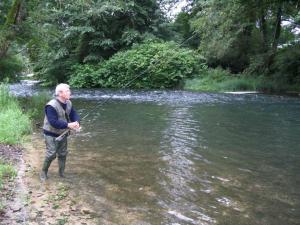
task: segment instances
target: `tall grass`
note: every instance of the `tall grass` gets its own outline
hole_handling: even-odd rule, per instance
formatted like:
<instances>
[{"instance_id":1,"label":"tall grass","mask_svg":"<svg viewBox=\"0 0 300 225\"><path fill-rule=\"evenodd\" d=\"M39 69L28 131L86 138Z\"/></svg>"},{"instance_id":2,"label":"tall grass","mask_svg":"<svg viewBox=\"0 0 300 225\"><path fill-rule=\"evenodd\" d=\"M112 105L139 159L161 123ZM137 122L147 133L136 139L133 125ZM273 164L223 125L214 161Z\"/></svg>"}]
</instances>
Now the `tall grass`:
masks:
<instances>
[{"instance_id":1,"label":"tall grass","mask_svg":"<svg viewBox=\"0 0 300 225\"><path fill-rule=\"evenodd\" d=\"M198 91L211 92L239 91L252 91L275 92L298 91L300 90L299 84L292 85L285 82L281 79L268 78L265 76L252 76L245 74L232 74L228 71L219 68L209 69L205 70L200 74L196 77L192 79L186 80L184 88L186 90Z\"/></svg>"},{"instance_id":2,"label":"tall grass","mask_svg":"<svg viewBox=\"0 0 300 225\"><path fill-rule=\"evenodd\" d=\"M184 89L188 90L201 91L212 92L231 91L252 90L256 90L257 81L253 78L248 77L239 75L232 75L229 71L218 68L213 69L209 69L205 70L197 77L186 81L185 84Z\"/></svg>"},{"instance_id":3,"label":"tall grass","mask_svg":"<svg viewBox=\"0 0 300 225\"><path fill-rule=\"evenodd\" d=\"M23 113L21 108L16 98L10 95L6 86L0 84L0 143L12 144L16 144L22 141L24 135L29 133L31 130L31 123L28 115Z\"/></svg>"}]
</instances>

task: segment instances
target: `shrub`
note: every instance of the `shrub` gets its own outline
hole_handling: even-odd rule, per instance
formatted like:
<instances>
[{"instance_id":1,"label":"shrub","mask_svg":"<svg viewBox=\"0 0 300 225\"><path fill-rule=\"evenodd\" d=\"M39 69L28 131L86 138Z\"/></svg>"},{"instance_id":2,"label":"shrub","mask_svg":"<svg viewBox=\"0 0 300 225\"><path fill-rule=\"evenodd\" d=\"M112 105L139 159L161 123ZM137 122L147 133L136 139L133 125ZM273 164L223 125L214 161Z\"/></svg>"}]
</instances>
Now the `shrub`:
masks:
<instances>
[{"instance_id":1,"label":"shrub","mask_svg":"<svg viewBox=\"0 0 300 225\"><path fill-rule=\"evenodd\" d=\"M74 65L72 68L74 72L70 79L70 85L78 88L87 87L92 87L97 86L96 83L93 82L93 77L96 76L98 66L87 64L83 65L77 64L78 65Z\"/></svg>"},{"instance_id":2,"label":"shrub","mask_svg":"<svg viewBox=\"0 0 300 225\"><path fill-rule=\"evenodd\" d=\"M76 61L72 59L64 59L54 60L51 58L42 58L39 62L35 64L33 69L35 74L39 79L43 81L42 85L45 86L54 86L59 83L65 82L69 77L72 73L71 67L76 63Z\"/></svg>"},{"instance_id":3,"label":"shrub","mask_svg":"<svg viewBox=\"0 0 300 225\"><path fill-rule=\"evenodd\" d=\"M74 67L74 73L69 81L72 86L79 87L97 87L120 88L126 86L130 81L130 88L149 88L153 89L160 88L172 88L180 86L180 85L185 78L191 77L199 72L199 70L205 66L203 59L192 50L181 48L173 42L157 43L149 42L134 46L131 50L119 52L110 59L95 66L87 65L78 65Z\"/></svg>"},{"instance_id":4,"label":"shrub","mask_svg":"<svg viewBox=\"0 0 300 225\"><path fill-rule=\"evenodd\" d=\"M300 43L298 43L282 49L277 53L275 57L274 62L271 68L271 72L274 74L273 79L278 80L280 84L281 83L293 84L298 83L296 84L300 85Z\"/></svg>"}]
</instances>

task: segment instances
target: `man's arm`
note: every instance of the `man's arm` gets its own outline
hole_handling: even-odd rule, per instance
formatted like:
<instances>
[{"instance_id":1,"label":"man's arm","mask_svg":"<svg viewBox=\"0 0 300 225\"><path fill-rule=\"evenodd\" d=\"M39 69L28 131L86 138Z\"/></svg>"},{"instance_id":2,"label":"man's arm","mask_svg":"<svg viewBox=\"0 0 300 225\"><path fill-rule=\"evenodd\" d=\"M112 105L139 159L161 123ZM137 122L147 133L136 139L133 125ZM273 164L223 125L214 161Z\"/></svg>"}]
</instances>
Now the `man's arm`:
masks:
<instances>
[{"instance_id":1,"label":"man's arm","mask_svg":"<svg viewBox=\"0 0 300 225\"><path fill-rule=\"evenodd\" d=\"M75 109L72 107L70 113L69 117L70 117L71 122L80 122L80 118Z\"/></svg>"},{"instance_id":2,"label":"man's arm","mask_svg":"<svg viewBox=\"0 0 300 225\"><path fill-rule=\"evenodd\" d=\"M52 106L48 105L47 105L45 109L45 112L48 120L51 126L52 126L57 129L64 129L68 128L68 123L66 121L60 120L58 119L58 115L56 111Z\"/></svg>"}]
</instances>

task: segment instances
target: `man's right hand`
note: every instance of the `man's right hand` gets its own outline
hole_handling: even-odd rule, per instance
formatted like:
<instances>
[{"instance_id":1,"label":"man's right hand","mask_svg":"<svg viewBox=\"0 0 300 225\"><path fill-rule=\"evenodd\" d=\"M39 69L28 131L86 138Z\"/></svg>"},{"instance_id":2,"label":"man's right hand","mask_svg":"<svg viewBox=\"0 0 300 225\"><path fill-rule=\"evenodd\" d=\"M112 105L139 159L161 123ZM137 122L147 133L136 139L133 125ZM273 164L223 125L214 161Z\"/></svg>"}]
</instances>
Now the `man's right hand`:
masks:
<instances>
[{"instance_id":1,"label":"man's right hand","mask_svg":"<svg viewBox=\"0 0 300 225\"><path fill-rule=\"evenodd\" d=\"M77 121L75 122L68 123L68 128L73 129L78 129L80 126L78 122Z\"/></svg>"}]
</instances>

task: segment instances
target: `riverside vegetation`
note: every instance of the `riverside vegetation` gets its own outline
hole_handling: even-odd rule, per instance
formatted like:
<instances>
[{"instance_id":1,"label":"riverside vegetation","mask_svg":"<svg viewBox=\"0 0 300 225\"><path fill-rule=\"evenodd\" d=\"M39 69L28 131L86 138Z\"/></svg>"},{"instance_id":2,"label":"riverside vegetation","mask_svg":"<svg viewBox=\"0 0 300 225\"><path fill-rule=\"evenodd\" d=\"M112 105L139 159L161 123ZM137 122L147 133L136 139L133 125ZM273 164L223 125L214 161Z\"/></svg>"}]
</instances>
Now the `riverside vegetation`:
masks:
<instances>
[{"instance_id":1,"label":"riverside vegetation","mask_svg":"<svg viewBox=\"0 0 300 225\"><path fill-rule=\"evenodd\" d=\"M63 5L60 1L9 0L0 4L0 80L14 81L19 78L20 71L27 72L33 70L37 78L42 80L44 85L54 85L60 82L68 82L77 87L121 88L128 81L139 74L145 73L132 83L132 88L146 88L150 89L167 88L181 88L189 90L210 91L241 90L282 91L300 91L300 51L299 32L300 26L299 1L268 0L256 1L233 0L225 1L213 0L209 1L187 0L186 5L178 14L172 17L167 14L180 0L140 1L129 0L125 1L95 0L90 1L74 0L66 0Z\"/></svg>"},{"instance_id":2,"label":"riverside vegetation","mask_svg":"<svg viewBox=\"0 0 300 225\"><path fill-rule=\"evenodd\" d=\"M22 142L24 135L28 134L31 130L31 123L28 115L23 113L20 105L16 99L8 93L7 87L3 85L0 85L0 125L1 123L0 132L0 147L1 153L3 153L3 148L10 148L5 145L19 144ZM0 189L1 193L0 200L0 215L5 207L6 195L5 193L11 190L2 190L8 183L13 181L16 176L16 169L14 165L6 159L2 158L5 154L0 154Z\"/></svg>"}]
</instances>

